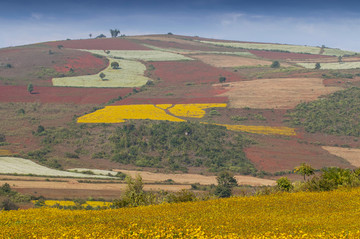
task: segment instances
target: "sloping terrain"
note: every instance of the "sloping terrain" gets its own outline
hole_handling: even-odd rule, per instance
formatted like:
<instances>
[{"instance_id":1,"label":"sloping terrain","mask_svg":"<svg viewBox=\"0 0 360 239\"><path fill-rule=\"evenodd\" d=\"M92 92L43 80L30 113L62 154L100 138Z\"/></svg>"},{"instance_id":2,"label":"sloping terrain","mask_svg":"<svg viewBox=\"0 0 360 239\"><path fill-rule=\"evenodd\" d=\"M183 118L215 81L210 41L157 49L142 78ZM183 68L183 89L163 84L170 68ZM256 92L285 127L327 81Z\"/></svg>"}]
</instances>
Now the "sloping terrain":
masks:
<instances>
[{"instance_id":1,"label":"sloping terrain","mask_svg":"<svg viewBox=\"0 0 360 239\"><path fill-rule=\"evenodd\" d=\"M359 57L356 53L337 49L279 44L228 41L175 35L149 35L112 38L57 41L0 49L0 154L30 159L45 166L65 169L72 168L83 168L109 170L113 169L134 171L139 170L162 173L183 173L204 174L212 177L221 170L229 170L235 173L276 178L277 173L287 173L304 161L317 169L332 166L354 168L359 164L347 154L331 147L346 147L355 153L360 147L358 128L358 104L360 80ZM320 68L315 69L315 63L320 63Z\"/></svg>"}]
</instances>

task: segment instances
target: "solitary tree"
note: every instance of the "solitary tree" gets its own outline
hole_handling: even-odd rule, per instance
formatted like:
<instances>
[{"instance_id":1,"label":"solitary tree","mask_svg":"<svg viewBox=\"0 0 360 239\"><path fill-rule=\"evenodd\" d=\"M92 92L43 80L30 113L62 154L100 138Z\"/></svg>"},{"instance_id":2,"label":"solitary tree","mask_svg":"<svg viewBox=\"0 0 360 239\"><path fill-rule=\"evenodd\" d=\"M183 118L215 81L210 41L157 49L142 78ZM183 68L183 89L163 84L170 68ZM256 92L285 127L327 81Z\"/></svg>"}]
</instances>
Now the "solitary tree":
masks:
<instances>
[{"instance_id":1,"label":"solitary tree","mask_svg":"<svg viewBox=\"0 0 360 239\"><path fill-rule=\"evenodd\" d=\"M279 68L280 66L280 65L279 61L273 61L270 67L273 68Z\"/></svg>"},{"instance_id":2,"label":"solitary tree","mask_svg":"<svg viewBox=\"0 0 360 239\"><path fill-rule=\"evenodd\" d=\"M226 77L219 77L219 82L222 83L226 81Z\"/></svg>"},{"instance_id":3,"label":"solitary tree","mask_svg":"<svg viewBox=\"0 0 360 239\"><path fill-rule=\"evenodd\" d=\"M287 191L288 192L293 189L294 186L292 184L290 180L286 177L282 177L280 178L276 181L277 185L276 186L279 190L283 191Z\"/></svg>"},{"instance_id":4,"label":"solitary tree","mask_svg":"<svg viewBox=\"0 0 360 239\"><path fill-rule=\"evenodd\" d=\"M111 63L111 67L114 69L118 69L119 67L119 63L114 61L114 62Z\"/></svg>"},{"instance_id":5,"label":"solitary tree","mask_svg":"<svg viewBox=\"0 0 360 239\"><path fill-rule=\"evenodd\" d=\"M90 32L89 37L92 38L92 34Z\"/></svg>"},{"instance_id":6,"label":"solitary tree","mask_svg":"<svg viewBox=\"0 0 360 239\"><path fill-rule=\"evenodd\" d=\"M320 69L321 67L320 63L316 63L315 65L315 69Z\"/></svg>"},{"instance_id":7,"label":"solitary tree","mask_svg":"<svg viewBox=\"0 0 360 239\"><path fill-rule=\"evenodd\" d=\"M105 75L102 71L99 75L99 76L103 81L105 77Z\"/></svg>"},{"instance_id":8,"label":"solitary tree","mask_svg":"<svg viewBox=\"0 0 360 239\"><path fill-rule=\"evenodd\" d=\"M298 174L303 175L304 179L304 181L306 180L306 176L310 176L314 174L315 170L314 168L313 168L309 165L305 163L302 163L300 166L296 167L295 166L294 172Z\"/></svg>"},{"instance_id":9,"label":"solitary tree","mask_svg":"<svg viewBox=\"0 0 360 239\"><path fill-rule=\"evenodd\" d=\"M342 61L342 56L338 56L338 62L341 63Z\"/></svg>"},{"instance_id":10,"label":"solitary tree","mask_svg":"<svg viewBox=\"0 0 360 239\"><path fill-rule=\"evenodd\" d=\"M33 85L30 83L29 85L28 83L27 90L30 94L32 94L32 93L34 89Z\"/></svg>"},{"instance_id":11,"label":"solitary tree","mask_svg":"<svg viewBox=\"0 0 360 239\"><path fill-rule=\"evenodd\" d=\"M216 178L218 182L218 184L215 190L215 195L221 198L228 197L230 197L232 194L232 188L236 186L237 186L237 181L231 173L223 171L225 172L221 172L220 175Z\"/></svg>"},{"instance_id":12,"label":"solitary tree","mask_svg":"<svg viewBox=\"0 0 360 239\"><path fill-rule=\"evenodd\" d=\"M110 29L111 36L113 37L117 37L120 33L121 32L117 29Z\"/></svg>"}]
</instances>

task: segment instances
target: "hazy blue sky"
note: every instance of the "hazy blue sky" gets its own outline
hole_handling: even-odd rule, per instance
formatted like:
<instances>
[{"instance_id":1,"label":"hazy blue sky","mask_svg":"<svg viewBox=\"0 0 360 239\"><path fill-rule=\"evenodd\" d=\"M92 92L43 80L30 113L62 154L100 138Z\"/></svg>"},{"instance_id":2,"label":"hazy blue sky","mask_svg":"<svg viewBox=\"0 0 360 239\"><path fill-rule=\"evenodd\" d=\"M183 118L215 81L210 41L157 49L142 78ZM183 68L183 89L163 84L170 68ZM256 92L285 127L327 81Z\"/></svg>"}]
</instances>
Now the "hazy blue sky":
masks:
<instances>
[{"instance_id":1,"label":"hazy blue sky","mask_svg":"<svg viewBox=\"0 0 360 239\"><path fill-rule=\"evenodd\" d=\"M360 51L360 3L347 0L338 0L316 1L304 0L297 2L290 0L237 0L192 0L174 1L170 0L136 1L81 0L43 1L26 1L1 1L0 12L0 47L13 46L52 40L88 38L90 33L94 36L102 33L109 36L109 29L118 28L122 34L130 35L166 33L171 32L175 34L235 40L284 43L307 45L323 45L350 50Z\"/></svg>"}]
</instances>

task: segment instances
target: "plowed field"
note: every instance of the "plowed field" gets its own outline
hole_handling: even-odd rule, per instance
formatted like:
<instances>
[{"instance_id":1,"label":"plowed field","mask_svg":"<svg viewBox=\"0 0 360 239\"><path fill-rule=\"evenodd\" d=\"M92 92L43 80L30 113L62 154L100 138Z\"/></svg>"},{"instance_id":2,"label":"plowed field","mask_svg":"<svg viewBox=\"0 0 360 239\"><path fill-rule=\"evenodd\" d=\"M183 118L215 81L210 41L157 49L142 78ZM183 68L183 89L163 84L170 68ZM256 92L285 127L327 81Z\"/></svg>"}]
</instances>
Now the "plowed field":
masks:
<instances>
[{"instance_id":1,"label":"plowed field","mask_svg":"<svg viewBox=\"0 0 360 239\"><path fill-rule=\"evenodd\" d=\"M251 58L241 57L237 56L225 55L209 54L206 54L202 55L194 55L190 57L194 58L203 61L203 62L211 65L217 67L228 67L249 66L256 66L261 65L265 66L269 66L273 63L270 61L268 61Z\"/></svg>"},{"instance_id":2,"label":"plowed field","mask_svg":"<svg viewBox=\"0 0 360 239\"><path fill-rule=\"evenodd\" d=\"M87 104L99 104L107 102L112 99L117 98L125 95L133 91L131 88L112 89L94 88L82 88L60 87L39 87L35 86L33 94L28 93L26 86L0 86L0 102L30 102L53 103L64 103Z\"/></svg>"},{"instance_id":3,"label":"plowed field","mask_svg":"<svg viewBox=\"0 0 360 239\"><path fill-rule=\"evenodd\" d=\"M47 45L56 47L61 44L65 48L79 49L98 50L146 50L150 49L146 47L132 42L125 39L114 38L110 38L108 39L94 39L72 40L60 41L48 42L46 43Z\"/></svg>"}]
</instances>

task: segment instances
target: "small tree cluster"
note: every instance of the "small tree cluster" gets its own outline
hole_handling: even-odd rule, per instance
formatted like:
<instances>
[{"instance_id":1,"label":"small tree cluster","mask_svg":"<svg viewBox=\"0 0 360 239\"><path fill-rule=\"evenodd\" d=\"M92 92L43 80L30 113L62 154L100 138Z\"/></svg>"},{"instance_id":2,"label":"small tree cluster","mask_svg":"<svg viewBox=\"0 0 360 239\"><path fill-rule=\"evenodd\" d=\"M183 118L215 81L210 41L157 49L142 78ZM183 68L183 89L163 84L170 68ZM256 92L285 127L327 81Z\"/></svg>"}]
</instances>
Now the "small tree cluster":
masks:
<instances>
[{"instance_id":1,"label":"small tree cluster","mask_svg":"<svg viewBox=\"0 0 360 239\"><path fill-rule=\"evenodd\" d=\"M280 66L280 65L279 61L273 61L270 67L273 68L279 68Z\"/></svg>"},{"instance_id":2,"label":"small tree cluster","mask_svg":"<svg viewBox=\"0 0 360 239\"><path fill-rule=\"evenodd\" d=\"M215 195L221 198L229 197L232 195L232 191L233 187L238 186L237 181L234 177L233 175L228 172L221 172L219 176L216 178L218 183L215 190Z\"/></svg>"},{"instance_id":3,"label":"small tree cluster","mask_svg":"<svg viewBox=\"0 0 360 239\"><path fill-rule=\"evenodd\" d=\"M116 29L110 29L111 37L115 38L116 37L120 34L120 30Z\"/></svg>"}]
</instances>

